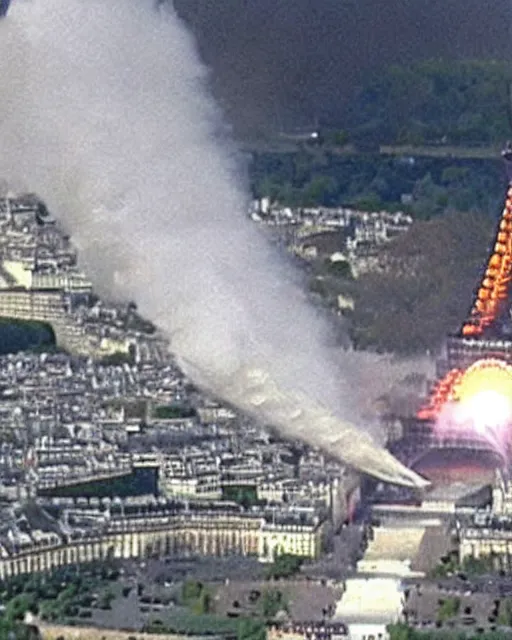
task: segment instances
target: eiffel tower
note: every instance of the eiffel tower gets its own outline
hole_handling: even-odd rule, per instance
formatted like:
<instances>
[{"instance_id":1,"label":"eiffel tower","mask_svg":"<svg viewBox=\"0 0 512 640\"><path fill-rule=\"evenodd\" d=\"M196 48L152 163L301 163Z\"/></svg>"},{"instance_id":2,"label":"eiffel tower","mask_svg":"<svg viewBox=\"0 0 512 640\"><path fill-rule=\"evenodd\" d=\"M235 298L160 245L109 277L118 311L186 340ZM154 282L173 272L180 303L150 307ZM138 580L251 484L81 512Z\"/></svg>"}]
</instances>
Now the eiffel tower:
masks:
<instances>
[{"instance_id":1,"label":"eiffel tower","mask_svg":"<svg viewBox=\"0 0 512 640\"><path fill-rule=\"evenodd\" d=\"M400 451L393 451L396 456L413 469L426 455L435 458L434 451L442 449L449 454L454 465L463 458L472 463L479 458L485 468L503 467L506 461L499 447L472 430L453 431L439 435L437 426L444 421L444 409L459 401L465 381L475 373L481 379L507 381L508 388L512 389L512 321L510 312L512 279L512 144L508 143L502 154L507 171L508 185L504 207L497 226L494 242L470 310L459 331L447 337L445 354L437 363L437 379L425 404L418 412L417 417L407 423L403 439L399 445Z\"/></svg>"},{"instance_id":2,"label":"eiffel tower","mask_svg":"<svg viewBox=\"0 0 512 640\"><path fill-rule=\"evenodd\" d=\"M496 358L512 364L512 324L510 314L510 289L512 277L512 145L508 143L502 154L507 169L508 187L504 207L498 225L492 250L470 311L458 334L449 337L447 341L447 355L444 368L441 361L441 369L437 374L443 374L452 369L465 369L481 358Z\"/></svg>"},{"instance_id":3,"label":"eiffel tower","mask_svg":"<svg viewBox=\"0 0 512 640\"><path fill-rule=\"evenodd\" d=\"M446 341L446 355L437 361L437 374L438 380L431 394L429 404L419 412L419 417L430 419L435 417L436 410L448 399L450 393L462 373L481 360L492 360L512 365L512 324L510 310L510 298L512 275L512 146L510 141L502 152L507 172L508 186L504 207L498 223L494 241L485 269L468 315L457 333L449 336Z\"/></svg>"}]
</instances>

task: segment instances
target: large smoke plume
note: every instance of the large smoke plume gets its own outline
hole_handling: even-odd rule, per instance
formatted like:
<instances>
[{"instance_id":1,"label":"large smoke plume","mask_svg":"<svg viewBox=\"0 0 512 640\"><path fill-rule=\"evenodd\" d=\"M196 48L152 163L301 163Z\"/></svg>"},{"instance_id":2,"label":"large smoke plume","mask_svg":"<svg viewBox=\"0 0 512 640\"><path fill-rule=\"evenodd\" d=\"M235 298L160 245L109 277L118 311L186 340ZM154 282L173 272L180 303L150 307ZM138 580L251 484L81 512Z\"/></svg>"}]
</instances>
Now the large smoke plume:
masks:
<instances>
[{"instance_id":1,"label":"large smoke plume","mask_svg":"<svg viewBox=\"0 0 512 640\"><path fill-rule=\"evenodd\" d=\"M225 138L222 120L205 89L205 71L197 58L190 38L167 4L157 11L152 0L15 0L9 15L0 25L0 174L13 184L36 191L73 234L86 268L103 290L137 301L141 311L169 333L173 349L187 373L196 381L290 435L320 445L356 466L398 482L414 484L420 480L376 445L366 433L334 417L319 405L325 405L347 421L361 424L360 399L377 390L379 367L387 383L394 372L387 361L364 363L329 347L329 326L306 302L293 272L282 264L264 239L243 215L247 202L240 159Z\"/></svg>"}]
</instances>

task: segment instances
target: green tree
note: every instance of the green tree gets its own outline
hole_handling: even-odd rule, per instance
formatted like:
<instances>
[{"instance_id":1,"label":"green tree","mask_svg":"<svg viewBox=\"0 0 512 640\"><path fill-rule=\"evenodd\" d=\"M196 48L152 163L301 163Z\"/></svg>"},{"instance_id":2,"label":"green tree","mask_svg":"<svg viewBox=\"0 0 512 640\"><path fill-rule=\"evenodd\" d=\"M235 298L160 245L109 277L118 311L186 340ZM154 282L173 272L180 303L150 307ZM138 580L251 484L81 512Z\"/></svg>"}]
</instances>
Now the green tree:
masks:
<instances>
[{"instance_id":1,"label":"green tree","mask_svg":"<svg viewBox=\"0 0 512 640\"><path fill-rule=\"evenodd\" d=\"M286 611L288 606L287 601L281 590L277 589L267 589L262 594L260 602L261 613L265 619L273 619L279 611L284 610Z\"/></svg>"},{"instance_id":2,"label":"green tree","mask_svg":"<svg viewBox=\"0 0 512 640\"><path fill-rule=\"evenodd\" d=\"M437 616L438 620L443 621L447 620L456 616L460 609L460 598L456 597L449 597L442 602L438 610Z\"/></svg>"},{"instance_id":3,"label":"green tree","mask_svg":"<svg viewBox=\"0 0 512 640\"><path fill-rule=\"evenodd\" d=\"M265 625L262 621L248 618L242 618L238 626L237 635L238 640L266 640L266 630Z\"/></svg>"},{"instance_id":4,"label":"green tree","mask_svg":"<svg viewBox=\"0 0 512 640\"><path fill-rule=\"evenodd\" d=\"M311 206L318 205L329 206L335 203L335 196L338 190L338 184L335 178L327 176L320 176L318 175L311 178L311 179L304 187L302 193L302 204L306 206Z\"/></svg>"},{"instance_id":5,"label":"green tree","mask_svg":"<svg viewBox=\"0 0 512 640\"><path fill-rule=\"evenodd\" d=\"M395 624L391 624L387 626L387 630L389 634L391 640L412 640L413 630L404 623L397 623Z\"/></svg>"},{"instance_id":6,"label":"green tree","mask_svg":"<svg viewBox=\"0 0 512 640\"><path fill-rule=\"evenodd\" d=\"M298 573L304 561L303 557L290 554L277 554L272 564L268 566L266 572L267 578L288 578Z\"/></svg>"},{"instance_id":7,"label":"green tree","mask_svg":"<svg viewBox=\"0 0 512 640\"><path fill-rule=\"evenodd\" d=\"M493 553L489 555L483 555L478 558L471 556L465 557L462 563L462 570L470 575L478 575L490 573L496 570L497 558Z\"/></svg>"},{"instance_id":8,"label":"green tree","mask_svg":"<svg viewBox=\"0 0 512 640\"><path fill-rule=\"evenodd\" d=\"M176 419L193 417L195 414L195 410L191 407L183 405L161 405L154 408L153 414L155 419Z\"/></svg>"},{"instance_id":9,"label":"green tree","mask_svg":"<svg viewBox=\"0 0 512 640\"><path fill-rule=\"evenodd\" d=\"M497 621L499 625L508 626L512 626L512 599L507 598L500 601Z\"/></svg>"},{"instance_id":10,"label":"green tree","mask_svg":"<svg viewBox=\"0 0 512 640\"><path fill-rule=\"evenodd\" d=\"M383 204L379 194L375 193L363 193L352 200L352 206L357 209L364 211L378 211L383 208Z\"/></svg>"},{"instance_id":11,"label":"green tree","mask_svg":"<svg viewBox=\"0 0 512 640\"><path fill-rule=\"evenodd\" d=\"M428 144L442 145L449 144L480 145L496 143L510 136L510 125L507 118L509 106L509 95L508 88L512 79L512 69L510 64L484 61L458 61L426 60L407 66L393 65L373 73L367 79L353 106L351 135L356 142L365 141L419 145Z\"/></svg>"},{"instance_id":12,"label":"green tree","mask_svg":"<svg viewBox=\"0 0 512 640\"><path fill-rule=\"evenodd\" d=\"M328 272L331 274L342 278L353 279L353 276L350 264L347 260L337 260L333 261L328 258L325 262L325 266Z\"/></svg>"},{"instance_id":13,"label":"green tree","mask_svg":"<svg viewBox=\"0 0 512 640\"><path fill-rule=\"evenodd\" d=\"M212 598L210 593L207 589L203 587L199 596L196 600L192 607L193 612L198 615L206 614L211 612L212 606Z\"/></svg>"},{"instance_id":14,"label":"green tree","mask_svg":"<svg viewBox=\"0 0 512 640\"><path fill-rule=\"evenodd\" d=\"M236 502L246 509L258 503L257 489L256 486L238 486L228 485L223 487L222 492L222 499Z\"/></svg>"},{"instance_id":15,"label":"green tree","mask_svg":"<svg viewBox=\"0 0 512 640\"><path fill-rule=\"evenodd\" d=\"M27 612L37 613L38 611L37 599L34 593L26 594L24 593L16 596L7 603L4 614L5 618L10 621L22 620Z\"/></svg>"},{"instance_id":16,"label":"green tree","mask_svg":"<svg viewBox=\"0 0 512 640\"><path fill-rule=\"evenodd\" d=\"M189 604L194 602L200 597L203 590L203 587L202 583L194 580L187 580L182 584L181 595L181 599L184 604Z\"/></svg>"},{"instance_id":17,"label":"green tree","mask_svg":"<svg viewBox=\"0 0 512 640\"><path fill-rule=\"evenodd\" d=\"M468 178L469 171L468 167L464 167L456 165L454 165L445 168L442 172L441 177L441 182L445 185L456 185L464 182Z\"/></svg>"}]
</instances>

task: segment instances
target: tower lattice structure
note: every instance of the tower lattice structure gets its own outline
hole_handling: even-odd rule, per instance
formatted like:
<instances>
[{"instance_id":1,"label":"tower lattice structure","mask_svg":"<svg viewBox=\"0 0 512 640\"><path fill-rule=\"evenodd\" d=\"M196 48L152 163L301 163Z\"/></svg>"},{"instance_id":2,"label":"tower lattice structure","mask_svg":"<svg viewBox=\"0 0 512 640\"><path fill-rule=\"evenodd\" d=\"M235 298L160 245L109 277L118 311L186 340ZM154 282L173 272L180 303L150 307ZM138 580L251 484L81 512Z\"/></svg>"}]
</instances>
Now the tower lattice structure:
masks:
<instances>
[{"instance_id":1,"label":"tower lattice structure","mask_svg":"<svg viewBox=\"0 0 512 640\"><path fill-rule=\"evenodd\" d=\"M495 239L493 251L489 259L468 318L462 327L461 332L463 336L482 336L487 328L491 327L503 312L506 307L509 296L509 288L512 276L512 184L509 183L505 205L501 217Z\"/></svg>"},{"instance_id":2,"label":"tower lattice structure","mask_svg":"<svg viewBox=\"0 0 512 640\"><path fill-rule=\"evenodd\" d=\"M500 322L509 310L512 275L512 146L509 142L502 154L506 166L508 178L508 187L504 206L498 225L492 250L470 311L458 334L449 337L447 341L447 358L440 370L440 375L431 392L428 402L418 413L418 418L426 420L435 420L445 404L454 398L464 371L480 360L492 360L512 365L512 335L504 335Z\"/></svg>"}]
</instances>

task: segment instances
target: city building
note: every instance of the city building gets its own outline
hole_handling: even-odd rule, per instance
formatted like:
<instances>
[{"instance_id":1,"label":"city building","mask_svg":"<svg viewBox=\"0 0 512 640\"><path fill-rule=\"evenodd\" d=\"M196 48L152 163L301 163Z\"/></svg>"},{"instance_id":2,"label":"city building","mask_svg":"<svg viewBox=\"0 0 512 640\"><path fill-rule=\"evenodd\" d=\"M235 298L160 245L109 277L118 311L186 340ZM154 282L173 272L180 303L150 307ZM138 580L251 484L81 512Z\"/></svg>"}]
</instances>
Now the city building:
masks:
<instances>
[{"instance_id":1,"label":"city building","mask_svg":"<svg viewBox=\"0 0 512 640\"><path fill-rule=\"evenodd\" d=\"M288 554L316 560L321 556L324 537L324 523L314 516L309 518L297 519L284 519L280 521L264 519L259 536L258 556L261 562L273 562L277 555Z\"/></svg>"},{"instance_id":2,"label":"city building","mask_svg":"<svg viewBox=\"0 0 512 640\"><path fill-rule=\"evenodd\" d=\"M346 520L358 494L359 476L319 452L304 448L296 465L294 447L195 389L171 357L167 341L152 324L139 316L134 303L116 304L97 299L86 276L77 268L77 250L35 196L8 196L0 201L0 317L50 323L58 345L69 353L20 353L0 356L0 491L3 507L0 531L0 577L47 570L67 564L107 558L141 558L165 555L249 555L269 563L282 552L316 560L323 553L327 528L339 528ZM33 522L29 513L18 520L28 504L41 509ZM49 504L56 519L50 526L45 511ZM329 214L322 219L330 227Z\"/></svg>"},{"instance_id":3,"label":"city building","mask_svg":"<svg viewBox=\"0 0 512 640\"><path fill-rule=\"evenodd\" d=\"M267 629L267 640L343 640L348 637L348 629L346 625L341 622L326 621L322 622L304 622L298 623L289 622L278 624L271 624Z\"/></svg>"},{"instance_id":4,"label":"city building","mask_svg":"<svg viewBox=\"0 0 512 640\"><path fill-rule=\"evenodd\" d=\"M509 572L512 568L512 487L509 479L502 470L498 469L495 474L494 482L492 488L492 501L487 508L476 511L470 520L463 520L459 525L459 559L461 563L468 558L492 558L496 566Z\"/></svg>"},{"instance_id":5,"label":"city building","mask_svg":"<svg viewBox=\"0 0 512 640\"><path fill-rule=\"evenodd\" d=\"M289 553L314 560L320 554L322 542L322 523L314 521L298 525L291 523L291 517L281 522L269 521L270 516L263 510L243 511L237 504L224 502L186 502L140 499L102 503L98 501L46 500L53 513L59 512L57 531L53 522L41 508L38 515L38 522L47 522L48 530L30 529L30 515L22 529L12 511L3 509L0 536L0 579L19 574L48 571L59 566L108 559L121 559L197 555L225 556L230 555L253 556L264 562L272 561L275 556L269 554Z\"/></svg>"}]
</instances>

